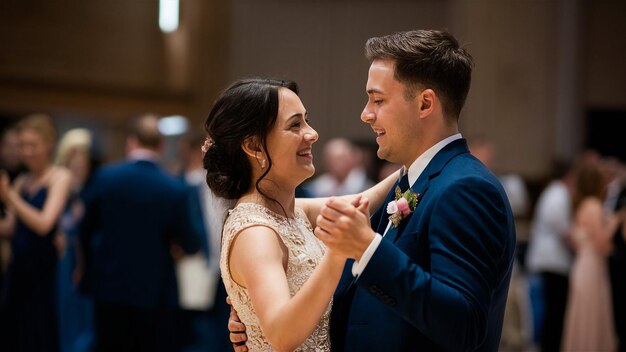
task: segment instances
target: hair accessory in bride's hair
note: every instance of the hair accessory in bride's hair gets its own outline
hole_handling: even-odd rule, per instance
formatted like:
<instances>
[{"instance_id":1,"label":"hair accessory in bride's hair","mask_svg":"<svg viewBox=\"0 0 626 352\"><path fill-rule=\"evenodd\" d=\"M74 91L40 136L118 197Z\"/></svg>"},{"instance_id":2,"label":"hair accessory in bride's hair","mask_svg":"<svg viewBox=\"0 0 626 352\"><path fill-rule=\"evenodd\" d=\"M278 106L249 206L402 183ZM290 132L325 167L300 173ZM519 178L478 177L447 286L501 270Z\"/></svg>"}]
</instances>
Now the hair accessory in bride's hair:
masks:
<instances>
[{"instance_id":1,"label":"hair accessory in bride's hair","mask_svg":"<svg viewBox=\"0 0 626 352\"><path fill-rule=\"evenodd\" d=\"M214 142L212 138L208 136L207 136L201 149L204 153L208 152L208 151L214 144Z\"/></svg>"}]
</instances>

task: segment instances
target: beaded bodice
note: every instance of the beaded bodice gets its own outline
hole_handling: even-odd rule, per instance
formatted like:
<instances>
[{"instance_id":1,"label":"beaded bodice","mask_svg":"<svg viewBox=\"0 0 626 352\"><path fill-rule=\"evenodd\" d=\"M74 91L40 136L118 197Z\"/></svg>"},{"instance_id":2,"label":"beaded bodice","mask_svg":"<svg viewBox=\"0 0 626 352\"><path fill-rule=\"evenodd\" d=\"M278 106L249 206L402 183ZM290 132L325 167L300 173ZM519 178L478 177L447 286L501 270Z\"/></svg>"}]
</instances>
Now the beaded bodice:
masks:
<instances>
[{"instance_id":1,"label":"beaded bodice","mask_svg":"<svg viewBox=\"0 0 626 352\"><path fill-rule=\"evenodd\" d=\"M230 210L224 226L220 264L223 281L233 306L237 311L240 319L246 326L246 331L248 338L246 345L250 351L273 351L272 347L263 334L256 314L249 297L247 289L237 284L231 277L228 263L232 242L241 231L252 226L265 226L271 228L280 238L288 250L288 263L286 273L290 295L293 297L308 279L322 258L326 250L325 246L313 233L310 223L302 209L296 208L296 214L293 220L275 213L261 205L253 203L240 203L234 209ZM313 333L296 351L330 351L329 326L330 304Z\"/></svg>"}]
</instances>

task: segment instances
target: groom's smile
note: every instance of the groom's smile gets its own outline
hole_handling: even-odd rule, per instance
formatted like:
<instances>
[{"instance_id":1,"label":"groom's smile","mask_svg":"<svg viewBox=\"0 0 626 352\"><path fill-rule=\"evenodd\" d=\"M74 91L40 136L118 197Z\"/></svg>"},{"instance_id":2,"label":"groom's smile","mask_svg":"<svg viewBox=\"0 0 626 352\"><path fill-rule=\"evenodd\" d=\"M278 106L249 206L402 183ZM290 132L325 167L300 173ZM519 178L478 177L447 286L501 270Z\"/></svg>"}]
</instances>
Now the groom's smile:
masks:
<instances>
[{"instance_id":1,"label":"groom's smile","mask_svg":"<svg viewBox=\"0 0 626 352\"><path fill-rule=\"evenodd\" d=\"M381 145L380 144L382 137L387 133L383 130L380 130L374 129L374 133L375 133L377 137L376 140L377 144Z\"/></svg>"}]
</instances>

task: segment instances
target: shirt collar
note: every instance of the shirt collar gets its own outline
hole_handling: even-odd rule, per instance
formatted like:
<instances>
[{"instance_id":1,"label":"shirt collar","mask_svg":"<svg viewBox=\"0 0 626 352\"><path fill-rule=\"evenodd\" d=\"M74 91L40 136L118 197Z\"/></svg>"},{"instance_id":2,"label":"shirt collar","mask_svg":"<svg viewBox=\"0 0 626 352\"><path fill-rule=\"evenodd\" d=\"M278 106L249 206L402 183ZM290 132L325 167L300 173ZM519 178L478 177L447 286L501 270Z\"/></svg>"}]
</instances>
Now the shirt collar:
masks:
<instances>
[{"instance_id":1,"label":"shirt collar","mask_svg":"<svg viewBox=\"0 0 626 352\"><path fill-rule=\"evenodd\" d=\"M408 177L409 185L413 185L430 162L438 152L450 143L454 141L462 138L462 136L459 132L442 140L431 147L419 156L410 166L408 170ZM405 174L406 170L402 173Z\"/></svg>"},{"instance_id":2,"label":"shirt collar","mask_svg":"<svg viewBox=\"0 0 626 352\"><path fill-rule=\"evenodd\" d=\"M156 162L159 158L159 154L157 152L147 149L142 148L138 148L128 153L127 157L128 159L133 161L144 160Z\"/></svg>"}]
</instances>

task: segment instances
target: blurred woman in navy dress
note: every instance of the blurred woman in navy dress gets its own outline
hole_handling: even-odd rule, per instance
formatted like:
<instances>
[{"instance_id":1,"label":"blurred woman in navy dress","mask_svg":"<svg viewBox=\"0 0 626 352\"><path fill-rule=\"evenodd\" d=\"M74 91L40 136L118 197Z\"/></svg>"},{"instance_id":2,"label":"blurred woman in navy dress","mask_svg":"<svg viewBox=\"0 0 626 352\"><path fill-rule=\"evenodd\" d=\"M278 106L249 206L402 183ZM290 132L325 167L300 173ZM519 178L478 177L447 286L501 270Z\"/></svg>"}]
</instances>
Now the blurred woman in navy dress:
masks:
<instances>
[{"instance_id":1,"label":"blurred woman in navy dress","mask_svg":"<svg viewBox=\"0 0 626 352\"><path fill-rule=\"evenodd\" d=\"M58 254L56 239L58 222L67 201L72 175L64 168L53 166L51 162L56 139L56 132L50 117L40 114L26 116L18 125L20 154L27 171L10 184L9 177L5 171L0 174L0 199L7 207L7 214L0 222L0 234L12 236L11 257L8 268L2 300L2 307L0 332L4 346L10 351L58 351L58 330L56 306L56 277Z\"/></svg>"},{"instance_id":2,"label":"blurred woman in navy dress","mask_svg":"<svg viewBox=\"0 0 626 352\"><path fill-rule=\"evenodd\" d=\"M89 181L92 174L101 163L101 159L97 148L95 148L93 135L89 130L82 128L68 130L59 141L55 164L67 168L73 176L68 201L59 223L59 230L65 249L59 259L58 271L59 329L60 352L81 352L92 351L94 347L93 316L93 304L90 298L78 291L78 277L82 275L83 264L78 241L78 223L82 218L85 210L84 205L80 197L84 187Z\"/></svg>"}]
</instances>

